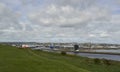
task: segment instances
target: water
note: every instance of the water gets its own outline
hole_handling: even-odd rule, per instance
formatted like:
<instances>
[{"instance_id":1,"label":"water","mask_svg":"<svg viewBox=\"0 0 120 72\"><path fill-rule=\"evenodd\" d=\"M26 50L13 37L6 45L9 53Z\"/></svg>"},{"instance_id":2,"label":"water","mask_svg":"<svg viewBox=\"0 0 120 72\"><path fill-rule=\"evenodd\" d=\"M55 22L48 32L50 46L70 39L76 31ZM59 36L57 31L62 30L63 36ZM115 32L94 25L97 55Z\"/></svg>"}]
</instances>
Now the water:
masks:
<instances>
[{"instance_id":1,"label":"water","mask_svg":"<svg viewBox=\"0 0 120 72\"><path fill-rule=\"evenodd\" d=\"M104 59L102 58L110 60L120 61L120 55L114 55L102 54L97 54L85 53L77 53L77 55L90 58L95 58ZM68 52L68 54L75 54L72 52Z\"/></svg>"},{"instance_id":2,"label":"water","mask_svg":"<svg viewBox=\"0 0 120 72\"><path fill-rule=\"evenodd\" d=\"M112 53L120 53L120 49L116 50L91 50L94 52L101 52Z\"/></svg>"},{"instance_id":3,"label":"water","mask_svg":"<svg viewBox=\"0 0 120 72\"><path fill-rule=\"evenodd\" d=\"M91 58L95 58L104 59L102 58L110 60L120 61L120 55L114 55L102 54L98 54L84 53L77 53L78 56L81 56ZM108 53L106 52L113 53L120 53L120 49L118 50L95 50L92 52L105 52ZM42 49L45 51L51 52L55 52L60 53L60 51L58 50L54 50L54 51L50 49ZM69 54L75 54L72 52L66 52Z\"/></svg>"}]
</instances>

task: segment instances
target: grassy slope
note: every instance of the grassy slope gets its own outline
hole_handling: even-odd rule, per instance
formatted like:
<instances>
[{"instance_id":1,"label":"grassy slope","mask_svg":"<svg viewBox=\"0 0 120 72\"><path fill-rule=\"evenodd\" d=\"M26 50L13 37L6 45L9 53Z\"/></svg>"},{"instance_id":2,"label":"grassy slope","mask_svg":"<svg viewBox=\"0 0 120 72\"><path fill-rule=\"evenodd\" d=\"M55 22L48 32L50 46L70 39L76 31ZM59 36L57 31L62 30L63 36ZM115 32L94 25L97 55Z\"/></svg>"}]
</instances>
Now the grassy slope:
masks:
<instances>
[{"instance_id":1,"label":"grassy slope","mask_svg":"<svg viewBox=\"0 0 120 72\"><path fill-rule=\"evenodd\" d=\"M18 49L14 47L8 46L0 45L0 72L120 72L119 66L120 68L120 62L113 62L112 61L113 65L107 66L103 64L98 64L100 65L94 64L92 59L85 58L83 57L73 56L67 55L69 56L63 56L59 54L53 53L44 52L40 51L34 51L27 49Z\"/></svg>"}]
</instances>

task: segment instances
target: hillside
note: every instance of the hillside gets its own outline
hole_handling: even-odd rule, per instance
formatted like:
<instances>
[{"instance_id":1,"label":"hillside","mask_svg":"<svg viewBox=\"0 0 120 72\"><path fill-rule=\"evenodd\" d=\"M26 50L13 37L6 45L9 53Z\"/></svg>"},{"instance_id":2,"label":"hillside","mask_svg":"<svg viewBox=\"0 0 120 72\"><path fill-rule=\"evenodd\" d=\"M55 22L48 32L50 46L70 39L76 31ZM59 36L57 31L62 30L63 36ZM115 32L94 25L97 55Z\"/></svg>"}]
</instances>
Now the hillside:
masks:
<instances>
[{"instance_id":1,"label":"hillside","mask_svg":"<svg viewBox=\"0 0 120 72\"><path fill-rule=\"evenodd\" d=\"M110 66L103 64L94 64L94 63L93 59L89 59L87 58L81 57L70 55L64 55L66 56L59 54L46 52L40 51L35 51L28 49L17 49L19 48L4 45L0 45L0 72L120 72L120 62L117 62L111 61L112 65L108 65Z\"/></svg>"}]
</instances>

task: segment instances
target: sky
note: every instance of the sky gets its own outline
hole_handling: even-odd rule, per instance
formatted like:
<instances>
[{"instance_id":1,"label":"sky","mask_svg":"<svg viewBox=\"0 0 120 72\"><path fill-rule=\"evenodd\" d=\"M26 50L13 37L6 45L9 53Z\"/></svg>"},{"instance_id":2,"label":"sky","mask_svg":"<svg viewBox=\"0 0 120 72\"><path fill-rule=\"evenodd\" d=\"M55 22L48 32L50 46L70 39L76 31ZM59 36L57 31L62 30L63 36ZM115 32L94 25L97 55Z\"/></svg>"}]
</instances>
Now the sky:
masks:
<instances>
[{"instance_id":1,"label":"sky","mask_svg":"<svg viewBox=\"0 0 120 72\"><path fill-rule=\"evenodd\" d=\"M0 0L0 40L1 42L10 41L26 41L45 42L78 42L82 43L84 42L103 43L115 43L120 44L120 0Z\"/></svg>"}]
</instances>

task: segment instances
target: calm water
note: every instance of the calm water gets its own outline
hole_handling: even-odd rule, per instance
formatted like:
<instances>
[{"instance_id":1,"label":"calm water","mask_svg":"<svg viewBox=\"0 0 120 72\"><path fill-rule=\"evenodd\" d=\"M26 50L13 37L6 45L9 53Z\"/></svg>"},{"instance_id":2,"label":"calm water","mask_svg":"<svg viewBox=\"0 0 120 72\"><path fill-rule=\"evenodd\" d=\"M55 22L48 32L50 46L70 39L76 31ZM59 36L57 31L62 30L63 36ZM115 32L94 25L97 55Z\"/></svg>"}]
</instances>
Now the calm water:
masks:
<instances>
[{"instance_id":1,"label":"calm water","mask_svg":"<svg viewBox=\"0 0 120 72\"><path fill-rule=\"evenodd\" d=\"M102 54L96 54L84 53L77 53L77 55L90 58L95 58L104 59L102 58L110 60L120 61L120 55L114 55ZM70 54L74 54L75 53L67 52Z\"/></svg>"},{"instance_id":2,"label":"calm water","mask_svg":"<svg viewBox=\"0 0 120 72\"><path fill-rule=\"evenodd\" d=\"M104 59L102 58L110 60L120 61L120 55L114 55L102 54L98 54L84 53L77 53L77 55L90 58L95 58ZM103 52L116 53L120 53L120 50L96 50L92 52ZM52 52L56 52L60 53L60 51L55 51L48 49L44 50L45 51ZM75 54L72 52L66 52L69 54Z\"/></svg>"},{"instance_id":3,"label":"calm water","mask_svg":"<svg viewBox=\"0 0 120 72\"><path fill-rule=\"evenodd\" d=\"M113 53L120 53L120 49L116 50L93 50L93 52L102 52Z\"/></svg>"}]
</instances>

